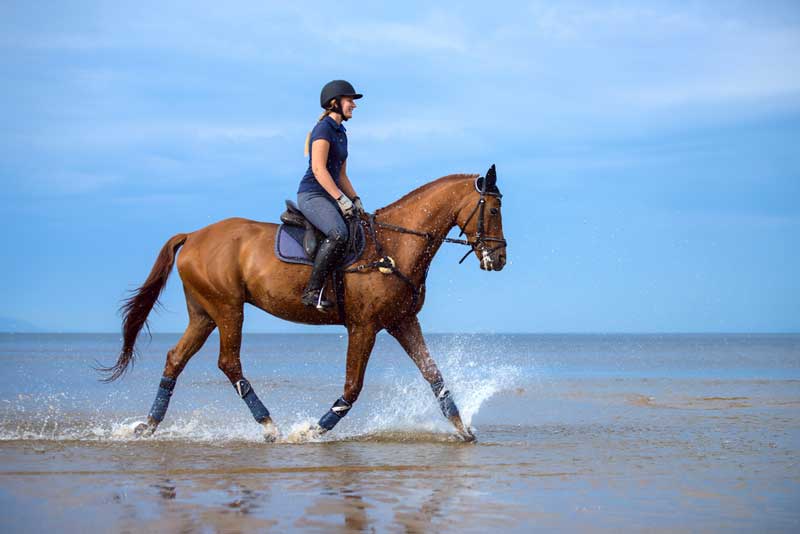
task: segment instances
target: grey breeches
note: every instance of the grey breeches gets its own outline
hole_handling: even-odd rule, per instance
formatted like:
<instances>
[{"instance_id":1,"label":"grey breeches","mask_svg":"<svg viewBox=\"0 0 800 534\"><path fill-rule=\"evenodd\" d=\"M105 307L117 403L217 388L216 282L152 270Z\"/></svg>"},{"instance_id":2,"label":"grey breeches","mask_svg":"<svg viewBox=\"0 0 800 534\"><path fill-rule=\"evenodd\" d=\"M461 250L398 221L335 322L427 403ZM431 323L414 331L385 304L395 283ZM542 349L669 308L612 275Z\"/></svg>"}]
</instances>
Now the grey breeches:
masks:
<instances>
[{"instance_id":1,"label":"grey breeches","mask_svg":"<svg viewBox=\"0 0 800 534\"><path fill-rule=\"evenodd\" d=\"M338 207L333 199L325 192L303 192L298 194L298 207L306 218L317 228L329 238L335 241L346 241L348 238L348 227Z\"/></svg>"}]
</instances>

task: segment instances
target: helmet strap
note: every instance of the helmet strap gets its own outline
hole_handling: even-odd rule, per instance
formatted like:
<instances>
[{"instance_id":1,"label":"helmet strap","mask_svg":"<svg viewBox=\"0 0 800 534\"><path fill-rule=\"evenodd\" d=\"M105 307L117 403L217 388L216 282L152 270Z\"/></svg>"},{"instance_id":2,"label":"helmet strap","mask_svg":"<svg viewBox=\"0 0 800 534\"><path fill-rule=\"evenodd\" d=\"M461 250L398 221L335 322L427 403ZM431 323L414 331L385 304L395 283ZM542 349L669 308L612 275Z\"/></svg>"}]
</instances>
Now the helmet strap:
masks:
<instances>
[{"instance_id":1,"label":"helmet strap","mask_svg":"<svg viewBox=\"0 0 800 534\"><path fill-rule=\"evenodd\" d=\"M338 114L342 117L342 121L346 121L349 119L344 115L343 110L341 104L341 97L337 97L336 96L334 105L331 110Z\"/></svg>"}]
</instances>

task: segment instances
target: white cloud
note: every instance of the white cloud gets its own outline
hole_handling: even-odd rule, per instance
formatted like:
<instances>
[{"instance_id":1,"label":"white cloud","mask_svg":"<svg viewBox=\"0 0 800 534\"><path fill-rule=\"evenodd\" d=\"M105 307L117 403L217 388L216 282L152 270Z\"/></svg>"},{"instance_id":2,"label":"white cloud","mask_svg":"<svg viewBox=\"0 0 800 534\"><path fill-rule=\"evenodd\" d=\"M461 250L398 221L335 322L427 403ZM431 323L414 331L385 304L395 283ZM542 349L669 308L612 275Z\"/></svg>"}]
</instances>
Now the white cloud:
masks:
<instances>
[{"instance_id":1,"label":"white cloud","mask_svg":"<svg viewBox=\"0 0 800 534\"><path fill-rule=\"evenodd\" d=\"M201 141L213 141L242 142L265 141L283 136L286 131L279 128L244 126L228 125L186 124L179 127L178 132L182 131L191 136Z\"/></svg>"},{"instance_id":2,"label":"white cloud","mask_svg":"<svg viewBox=\"0 0 800 534\"><path fill-rule=\"evenodd\" d=\"M775 21L768 24L756 22L743 13L734 16L712 13L687 6L682 9L622 9L592 10L584 17L565 17L564 25L583 41L598 46L615 57L610 61L601 61L601 65L618 68L620 76L605 80L605 85L615 81L624 95L634 97L634 102L646 107L665 107L770 97L800 91L800 28Z\"/></svg>"},{"instance_id":3,"label":"white cloud","mask_svg":"<svg viewBox=\"0 0 800 534\"><path fill-rule=\"evenodd\" d=\"M125 181L124 177L113 173L73 171L67 170L54 170L35 175L26 179L25 189L44 196L79 194L90 193Z\"/></svg>"},{"instance_id":4,"label":"white cloud","mask_svg":"<svg viewBox=\"0 0 800 534\"><path fill-rule=\"evenodd\" d=\"M581 134L594 128L610 131L701 119L708 110L718 105L726 117L758 113L763 103L797 106L800 95L800 26L775 16L750 16L757 8L677 4L536 2L528 5L502 4L456 10L419 4L392 14L380 9L344 7L342 18L332 18L322 6L238 4L233 8L208 2L164 6L108 4L74 18L63 27L43 21L33 28L22 26L0 36L6 47L46 46L68 90L64 99L101 104L104 123L94 123L90 131L68 122L53 125L53 134L37 132L36 143L112 146L180 139L185 142L242 144L265 142L285 134L302 140L312 120L305 113L309 90L333 72L358 72L357 87L367 78L376 101L370 123L358 116L358 136L379 141L457 135L465 130L517 135L522 131L539 135ZM278 114L300 122L262 125L237 122L250 120L258 95L240 89L249 85L273 88L280 94ZM150 52L143 63L136 55L83 64L61 50L91 50L95 47ZM200 117L200 123L172 121L162 104L182 91L197 102L180 106L183 117ZM397 116L390 107L414 91L413 112ZM214 124L219 95L236 114ZM191 59L159 63L152 51L192 55ZM126 106L143 119L135 122L113 121ZM214 68L226 69L217 78ZM82 118L94 122L95 113Z\"/></svg>"},{"instance_id":5,"label":"white cloud","mask_svg":"<svg viewBox=\"0 0 800 534\"><path fill-rule=\"evenodd\" d=\"M355 131L359 140L369 140L382 141L403 139L408 140L417 140L433 136L453 136L462 133L464 124L458 121L441 119L407 118L387 117L386 119L374 122L359 123Z\"/></svg>"},{"instance_id":6,"label":"white cloud","mask_svg":"<svg viewBox=\"0 0 800 534\"><path fill-rule=\"evenodd\" d=\"M675 34L695 31L704 25L689 12L670 9L660 10L655 6L644 7L640 4L630 6L593 3L569 3L533 2L529 7L531 30L540 36L552 40L567 42L579 42L592 41L601 37L636 37L651 40L669 38Z\"/></svg>"},{"instance_id":7,"label":"white cloud","mask_svg":"<svg viewBox=\"0 0 800 534\"><path fill-rule=\"evenodd\" d=\"M283 137L292 128L288 126L276 126L268 127L245 124L235 124L159 120L94 122L90 124L73 124L61 123L52 131L37 131L27 134L27 138L21 134L16 136L16 143L26 142L46 148L60 149L79 148L89 148L93 149L134 147L142 144L172 146L176 144L196 143L207 144L225 143L232 144L247 144L265 142Z\"/></svg>"},{"instance_id":8,"label":"white cloud","mask_svg":"<svg viewBox=\"0 0 800 534\"><path fill-rule=\"evenodd\" d=\"M47 22L27 27L9 24L0 35L0 49L15 50L24 49L89 52L99 50L160 51L187 54L196 54L206 58L220 57L235 60L256 61L270 56L273 60L292 56L292 48L283 46L288 32L286 20L297 22L299 8L277 3L254 3L242 4L235 9L217 2L184 2L156 3L150 5L146 2L84 5L82 9L71 10L63 24L53 25ZM53 12L52 19L57 19L59 14Z\"/></svg>"},{"instance_id":9,"label":"white cloud","mask_svg":"<svg viewBox=\"0 0 800 534\"><path fill-rule=\"evenodd\" d=\"M453 12L446 13L435 9L418 20L404 23L378 19L364 19L355 24L344 27L338 26L324 28L317 34L321 37L330 36L333 41L340 46L367 54L384 53L394 54L398 53L403 54L420 51L436 51L454 53L465 53L470 45L460 20Z\"/></svg>"}]
</instances>

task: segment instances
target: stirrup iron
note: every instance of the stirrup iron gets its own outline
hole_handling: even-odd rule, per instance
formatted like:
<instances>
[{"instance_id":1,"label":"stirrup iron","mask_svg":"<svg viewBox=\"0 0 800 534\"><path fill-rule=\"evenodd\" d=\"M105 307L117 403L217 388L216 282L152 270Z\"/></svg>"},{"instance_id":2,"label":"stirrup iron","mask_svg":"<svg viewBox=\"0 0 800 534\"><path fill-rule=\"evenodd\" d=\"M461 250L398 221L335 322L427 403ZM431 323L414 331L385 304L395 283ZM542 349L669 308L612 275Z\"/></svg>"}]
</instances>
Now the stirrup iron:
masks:
<instances>
[{"instance_id":1,"label":"stirrup iron","mask_svg":"<svg viewBox=\"0 0 800 534\"><path fill-rule=\"evenodd\" d=\"M320 289L319 289L316 307L317 310L323 313L327 312L329 308L327 308L322 305L325 287L324 283Z\"/></svg>"}]
</instances>

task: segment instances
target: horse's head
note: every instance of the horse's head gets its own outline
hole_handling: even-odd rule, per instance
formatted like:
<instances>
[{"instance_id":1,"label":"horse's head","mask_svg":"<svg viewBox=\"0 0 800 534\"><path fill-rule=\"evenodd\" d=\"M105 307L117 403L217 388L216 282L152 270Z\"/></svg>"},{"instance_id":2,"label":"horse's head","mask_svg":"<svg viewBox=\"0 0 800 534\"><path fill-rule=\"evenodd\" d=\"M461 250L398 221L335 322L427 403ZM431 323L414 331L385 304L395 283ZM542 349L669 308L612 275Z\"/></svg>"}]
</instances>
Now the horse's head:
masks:
<instances>
[{"instance_id":1,"label":"horse's head","mask_svg":"<svg viewBox=\"0 0 800 534\"><path fill-rule=\"evenodd\" d=\"M478 177L474 183L474 188L457 213L456 222L465 236L480 262L480 269L494 271L502 270L506 262L506 242L504 238L502 227L501 201L502 195L498 189L495 165L492 165L485 177Z\"/></svg>"}]
</instances>

